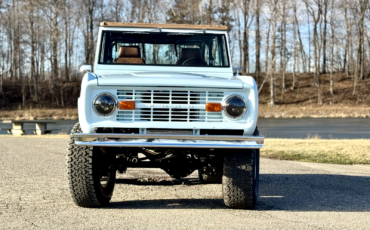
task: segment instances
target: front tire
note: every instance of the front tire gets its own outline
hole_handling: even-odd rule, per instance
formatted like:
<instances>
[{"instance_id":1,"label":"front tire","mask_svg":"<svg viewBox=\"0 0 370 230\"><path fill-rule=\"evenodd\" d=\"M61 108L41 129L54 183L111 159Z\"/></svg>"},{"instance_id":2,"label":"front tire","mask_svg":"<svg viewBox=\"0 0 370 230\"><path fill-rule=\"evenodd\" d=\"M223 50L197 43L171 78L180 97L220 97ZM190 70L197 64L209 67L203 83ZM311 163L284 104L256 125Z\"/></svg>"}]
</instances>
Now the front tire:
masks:
<instances>
[{"instance_id":1,"label":"front tire","mask_svg":"<svg viewBox=\"0 0 370 230\"><path fill-rule=\"evenodd\" d=\"M82 207L100 207L108 205L113 193L116 176L116 170L112 162L115 157L116 156L108 153L103 153L99 147L95 148L84 146L77 146L74 141L73 134L82 132L82 131L78 122L72 129L68 145L67 164L68 169L67 173L68 177L70 193L75 204Z\"/></svg>"},{"instance_id":2,"label":"front tire","mask_svg":"<svg viewBox=\"0 0 370 230\"><path fill-rule=\"evenodd\" d=\"M223 187L223 196L224 202L227 207L239 209L254 209L254 207L257 202L258 195L259 173L259 150L255 149L248 149L246 150L237 150L233 153L225 155L224 160L224 168L222 181Z\"/></svg>"}]
</instances>

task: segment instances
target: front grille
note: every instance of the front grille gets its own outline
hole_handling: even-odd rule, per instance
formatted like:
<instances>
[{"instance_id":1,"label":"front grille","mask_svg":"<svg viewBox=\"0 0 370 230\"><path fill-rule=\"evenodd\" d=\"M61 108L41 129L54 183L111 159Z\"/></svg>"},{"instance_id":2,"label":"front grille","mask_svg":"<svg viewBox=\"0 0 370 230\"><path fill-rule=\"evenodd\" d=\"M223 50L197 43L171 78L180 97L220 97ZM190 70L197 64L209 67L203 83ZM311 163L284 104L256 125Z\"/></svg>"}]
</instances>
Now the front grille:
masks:
<instances>
[{"instance_id":1,"label":"front grille","mask_svg":"<svg viewBox=\"0 0 370 230\"><path fill-rule=\"evenodd\" d=\"M153 104L204 104L209 101L216 102L221 102L224 96L224 92L192 91L186 91L158 90L117 90L117 95L119 100L134 100L137 102Z\"/></svg>"},{"instance_id":2,"label":"front grille","mask_svg":"<svg viewBox=\"0 0 370 230\"><path fill-rule=\"evenodd\" d=\"M193 91L183 91L161 90L117 90L117 96L119 100L136 100L136 109L134 110L118 111L117 118L116 116L117 121L141 121L164 122L223 122L223 117L221 113L210 113L206 112L203 105L209 102L221 102L224 96L224 92ZM200 105L202 109L196 108L189 108L196 105ZM164 107L181 107L179 108L162 108Z\"/></svg>"}]
</instances>

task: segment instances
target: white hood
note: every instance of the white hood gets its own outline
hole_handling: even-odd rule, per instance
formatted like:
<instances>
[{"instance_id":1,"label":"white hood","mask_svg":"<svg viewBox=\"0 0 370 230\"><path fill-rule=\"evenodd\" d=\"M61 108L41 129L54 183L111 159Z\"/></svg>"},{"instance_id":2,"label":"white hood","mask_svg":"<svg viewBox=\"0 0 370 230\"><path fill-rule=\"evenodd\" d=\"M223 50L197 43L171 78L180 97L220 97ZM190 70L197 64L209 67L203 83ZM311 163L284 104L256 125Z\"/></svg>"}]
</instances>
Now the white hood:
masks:
<instances>
[{"instance_id":1,"label":"white hood","mask_svg":"<svg viewBox=\"0 0 370 230\"><path fill-rule=\"evenodd\" d=\"M217 77L208 76L195 74L183 73L156 72L152 73L144 72L138 73L116 74L102 75L98 77L98 86L128 86L151 87L180 87L213 88L236 89L243 89L243 82L237 79L228 79Z\"/></svg>"}]
</instances>

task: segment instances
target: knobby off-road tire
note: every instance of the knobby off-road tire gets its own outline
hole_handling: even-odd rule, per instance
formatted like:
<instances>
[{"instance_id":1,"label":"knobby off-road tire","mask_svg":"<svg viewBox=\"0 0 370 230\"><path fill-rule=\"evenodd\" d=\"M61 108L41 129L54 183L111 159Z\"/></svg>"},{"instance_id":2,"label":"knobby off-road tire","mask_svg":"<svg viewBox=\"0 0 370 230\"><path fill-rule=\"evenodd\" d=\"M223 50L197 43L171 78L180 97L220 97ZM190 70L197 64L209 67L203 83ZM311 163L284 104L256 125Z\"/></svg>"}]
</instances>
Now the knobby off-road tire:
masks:
<instances>
[{"instance_id":1,"label":"knobby off-road tire","mask_svg":"<svg viewBox=\"0 0 370 230\"><path fill-rule=\"evenodd\" d=\"M223 186L223 194L224 202L227 207L241 209L253 209L257 201L258 194L259 172L259 151L254 149L247 150L245 149L243 150L237 150L233 153L225 154L224 161L224 166L222 182Z\"/></svg>"},{"instance_id":2,"label":"knobby off-road tire","mask_svg":"<svg viewBox=\"0 0 370 230\"><path fill-rule=\"evenodd\" d=\"M229 150L233 153L229 153L225 154L224 159L224 166L222 182L223 188L223 194L224 202L227 207L241 209L254 209L256 203L258 198L259 175L260 153L259 149L241 149L239 150ZM259 131L257 127L253 134L255 136L259 136Z\"/></svg>"},{"instance_id":3,"label":"knobby off-road tire","mask_svg":"<svg viewBox=\"0 0 370 230\"><path fill-rule=\"evenodd\" d=\"M101 151L100 148L95 148L84 146L76 146L72 134L82 132L79 122L72 129L68 145L67 164L68 170L67 172L70 192L73 200L78 206L85 207L99 207L106 206L109 202L112 196L114 188L116 176L116 169L111 165L109 165L108 156ZM101 183L103 178L105 182Z\"/></svg>"}]
</instances>

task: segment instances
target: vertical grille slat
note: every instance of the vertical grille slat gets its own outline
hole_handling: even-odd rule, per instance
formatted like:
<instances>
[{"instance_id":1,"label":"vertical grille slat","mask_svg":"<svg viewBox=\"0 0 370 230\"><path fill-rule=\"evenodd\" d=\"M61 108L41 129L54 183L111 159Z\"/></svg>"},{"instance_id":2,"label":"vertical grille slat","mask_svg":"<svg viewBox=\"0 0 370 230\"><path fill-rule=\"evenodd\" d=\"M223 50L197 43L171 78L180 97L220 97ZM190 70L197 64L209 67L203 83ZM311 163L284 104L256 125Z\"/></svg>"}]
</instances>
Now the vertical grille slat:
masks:
<instances>
[{"instance_id":1,"label":"vertical grille slat","mask_svg":"<svg viewBox=\"0 0 370 230\"><path fill-rule=\"evenodd\" d=\"M210 91L190 91L168 90L117 90L117 96L119 100L134 100L143 104L150 105L150 108L136 108L135 110L125 111L118 111L116 118L117 121L136 121L171 122L223 122L223 117L221 113L209 113L204 110L206 109L178 108L163 108L160 106L169 104L174 105L194 105L205 104L208 102L221 102L224 96L224 92Z\"/></svg>"}]
</instances>

